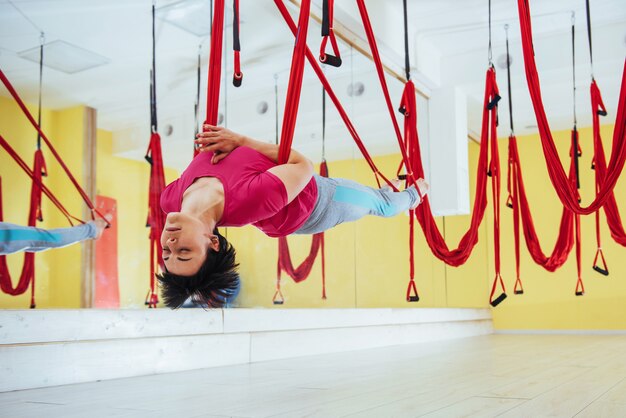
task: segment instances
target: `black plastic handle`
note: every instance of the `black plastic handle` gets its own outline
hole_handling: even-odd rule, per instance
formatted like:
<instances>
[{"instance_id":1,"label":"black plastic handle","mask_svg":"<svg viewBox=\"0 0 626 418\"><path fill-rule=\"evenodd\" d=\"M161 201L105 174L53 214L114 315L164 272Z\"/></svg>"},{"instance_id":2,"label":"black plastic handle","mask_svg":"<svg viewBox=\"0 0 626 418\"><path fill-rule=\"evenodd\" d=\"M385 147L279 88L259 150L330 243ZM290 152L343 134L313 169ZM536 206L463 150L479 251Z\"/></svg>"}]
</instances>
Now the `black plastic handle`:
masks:
<instances>
[{"instance_id":1,"label":"black plastic handle","mask_svg":"<svg viewBox=\"0 0 626 418\"><path fill-rule=\"evenodd\" d=\"M153 164L153 160L151 156L147 155L144 156L146 157L144 157L147 162L151 165Z\"/></svg>"},{"instance_id":2,"label":"black plastic handle","mask_svg":"<svg viewBox=\"0 0 626 418\"><path fill-rule=\"evenodd\" d=\"M594 264L593 269L594 270L599 273L605 276L608 276L609 274L609 273L608 269L604 269Z\"/></svg>"},{"instance_id":3,"label":"black plastic handle","mask_svg":"<svg viewBox=\"0 0 626 418\"><path fill-rule=\"evenodd\" d=\"M582 291L577 291L575 292L576 296L583 296L584 294L584 292Z\"/></svg>"},{"instance_id":4,"label":"black plastic handle","mask_svg":"<svg viewBox=\"0 0 626 418\"><path fill-rule=\"evenodd\" d=\"M342 63L342 62L341 58L330 54L324 54L319 57L320 62L321 62L325 64L330 65L334 67L340 67Z\"/></svg>"},{"instance_id":5,"label":"black plastic handle","mask_svg":"<svg viewBox=\"0 0 626 418\"><path fill-rule=\"evenodd\" d=\"M418 295L414 295L416 296L409 296L409 297L407 301L410 302L418 302L420 299Z\"/></svg>"},{"instance_id":6,"label":"black plastic handle","mask_svg":"<svg viewBox=\"0 0 626 418\"><path fill-rule=\"evenodd\" d=\"M274 303L272 304L277 305L281 305L285 302L281 300L277 300L272 302Z\"/></svg>"},{"instance_id":7,"label":"black plastic handle","mask_svg":"<svg viewBox=\"0 0 626 418\"><path fill-rule=\"evenodd\" d=\"M399 113L403 114L402 115L406 116L406 108L403 106L402 106L398 108Z\"/></svg>"},{"instance_id":8,"label":"black plastic handle","mask_svg":"<svg viewBox=\"0 0 626 418\"><path fill-rule=\"evenodd\" d=\"M492 110L498 103L501 99L501 96L497 95L488 103L487 108L488 110Z\"/></svg>"},{"instance_id":9,"label":"black plastic handle","mask_svg":"<svg viewBox=\"0 0 626 418\"><path fill-rule=\"evenodd\" d=\"M516 290L515 289L514 294L519 295L525 294L524 293L523 289L521 290Z\"/></svg>"},{"instance_id":10,"label":"black plastic handle","mask_svg":"<svg viewBox=\"0 0 626 418\"><path fill-rule=\"evenodd\" d=\"M607 111L603 110L598 110L597 113L598 115L603 116L607 116Z\"/></svg>"},{"instance_id":11,"label":"black plastic handle","mask_svg":"<svg viewBox=\"0 0 626 418\"><path fill-rule=\"evenodd\" d=\"M496 307L497 306L507 298L506 292L505 294L503 291L503 293L499 295L496 299L491 302L490 303L492 307Z\"/></svg>"},{"instance_id":12,"label":"black plastic handle","mask_svg":"<svg viewBox=\"0 0 626 418\"><path fill-rule=\"evenodd\" d=\"M236 74L236 72L233 76L233 85L236 87L240 87L242 84L243 77L243 73Z\"/></svg>"},{"instance_id":13,"label":"black plastic handle","mask_svg":"<svg viewBox=\"0 0 626 418\"><path fill-rule=\"evenodd\" d=\"M396 177L400 180L406 180L407 176L406 174L401 174Z\"/></svg>"}]
</instances>

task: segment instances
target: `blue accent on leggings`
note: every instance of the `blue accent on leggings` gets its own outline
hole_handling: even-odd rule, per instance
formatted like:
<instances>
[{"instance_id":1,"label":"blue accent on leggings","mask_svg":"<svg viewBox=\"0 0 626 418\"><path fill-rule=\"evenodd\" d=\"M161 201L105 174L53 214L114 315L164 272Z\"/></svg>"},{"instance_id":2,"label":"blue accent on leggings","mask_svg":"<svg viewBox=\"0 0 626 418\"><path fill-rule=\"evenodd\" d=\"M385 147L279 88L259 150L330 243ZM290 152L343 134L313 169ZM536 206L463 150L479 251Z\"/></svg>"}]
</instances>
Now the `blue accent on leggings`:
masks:
<instances>
[{"instance_id":1,"label":"blue accent on leggings","mask_svg":"<svg viewBox=\"0 0 626 418\"><path fill-rule=\"evenodd\" d=\"M397 212L392 204L374 195L362 190L353 189L348 187L337 186L333 198L334 201L351 204L365 208L371 213L386 217L393 216Z\"/></svg>"},{"instance_id":2,"label":"blue accent on leggings","mask_svg":"<svg viewBox=\"0 0 626 418\"><path fill-rule=\"evenodd\" d=\"M54 243L59 243L61 239L60 235L52 233L48 231L44 231L32 228L34 229L0 229L0 241L6 242L15 241L42 241Z\"/></svg>"}]
</instances>

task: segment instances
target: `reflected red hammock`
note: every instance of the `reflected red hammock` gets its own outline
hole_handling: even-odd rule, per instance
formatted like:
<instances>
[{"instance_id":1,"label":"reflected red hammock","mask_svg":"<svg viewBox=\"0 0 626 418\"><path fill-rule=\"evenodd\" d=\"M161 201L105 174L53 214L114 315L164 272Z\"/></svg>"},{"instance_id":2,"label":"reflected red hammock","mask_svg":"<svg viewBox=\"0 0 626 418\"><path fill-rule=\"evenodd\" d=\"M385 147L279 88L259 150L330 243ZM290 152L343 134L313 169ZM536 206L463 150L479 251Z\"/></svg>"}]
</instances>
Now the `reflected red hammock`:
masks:
<instances>
[{"instance_id":1,"label":"reflected red hammock","mask_svg":"<svg viewBox=\"0 0 626 418\"><path fill-rule=\"evenodd\" d=\"M606 109L603 102L600 91L595 81L593 79L590 88L593 128L594 158L593 166L595 170L595 181L597 194L601 193L601 186L604 182L607 175L606 159L602 142L600 130L600 115L606 115ZM605 203L603 207L607 220L611 235L615 241L622 246L626 246L626 233L623 226L620 214L617 207L615 196L612 190L608 195ZM599 221L596 226L598 241L598 247L601 248L599 240ZM595 215L599 218L599 210ZM616 125L614 129L619 129Z\"/></svg>"},{"instance_id":2,"label":"reflected red hammock","mask_svg":"<svg viewBox=\"0 0 626 418\"><path fill-rule=\"evenodd\" d=\"M542 248L537 235L525 188L516 137L510 135L508 148L509 156L509 200L513 210L517 277L519 278L519 223L521 218L522 226L526 244L533 261L552 273L565 263L574 245L573 223L574 221L573 212L563 206L558 235L554 247L550 256L546 256ZM576 178L574 161L572 156L569 172L569 180L575 184Z\"/></svg>"},{"instance_id":3,"label":"reflected red hammock","mask_svg":"<svg viewBox=\"0 0 626 418\"><path fill-rule=\"evenodd\" d=\"M162 192L165 187L165 180L160 135L156 132L151 134L149 146L146 154L146 158L150 164L151 167L149 189L149 211L146 223L146 226L150 228L149 236L150 246L150 290L147 296L145 304L150 308L156 308L158 303L158 296L156 286L156 275L157 266L164 270L164 263L162 259L162 249L160 239L165 223L165 215L160 206L160 200Z\"/></svg>"},{"instance_id":4,"label":"reflected red hammock","mask_svg":"<svg viewBox=\"0 0 626 418\"><path fill-rule=\"evenodd\" d=\"M20 277L16 286L13 286L11 275L8 267L5 255L0 256L0 287L3 292L10 295L16 296L25 293L30 284L31 290L31 296L30 309L36 308L35 297L35 253L31 252L25 252ZM35 151L32 172L34 176L31 187L29 212L27 225L34 227L37 221L42 221L43 217L41 208L42 196L42 176L46 175L46 166L42 151L39 149ZM0 221L4 221L3 212L1 178L0 179Z\"/></svg>"},{"instance_id":5,"label":"reflected red hammock","mask_svg":"<svg viewBox=\"0 0 626 418\"><path fill-rule=\"evenodd\" d=\"M324 232L313 235L309 253L302 263L298 267L294 268L289 249L287 237L279 237L277 272L277 286L273 301L276 304L281 304L284 299L280 290L281 275L283 271L297 283L305 280L309 276L317 256L321 248L322 290L322 298L326 300L325 275L325 249ZM324 177L328 177L328 169L326 161L322 161L320 168L320 175Z\"/></svg>"},{"instance_id":6,"label":"reflected red hammock","mask_svg":"<svg viewBox=\"0 0 626 418\"><path fill-rule=\"evenodd\" d=\"M626 59L624 69L614 131L611 158L595 199L588 207L581 207L578 200L576 189L572 185L559 159L557 150L549 126L542 101L539 80L534 55L529 4L529 0L518 0L518 4L525 71L530 94L536 117L539 132L550 179L563 205L577 214L589 214L598 210L609 199L626 161Z\"/></svg>"}]
</instances>

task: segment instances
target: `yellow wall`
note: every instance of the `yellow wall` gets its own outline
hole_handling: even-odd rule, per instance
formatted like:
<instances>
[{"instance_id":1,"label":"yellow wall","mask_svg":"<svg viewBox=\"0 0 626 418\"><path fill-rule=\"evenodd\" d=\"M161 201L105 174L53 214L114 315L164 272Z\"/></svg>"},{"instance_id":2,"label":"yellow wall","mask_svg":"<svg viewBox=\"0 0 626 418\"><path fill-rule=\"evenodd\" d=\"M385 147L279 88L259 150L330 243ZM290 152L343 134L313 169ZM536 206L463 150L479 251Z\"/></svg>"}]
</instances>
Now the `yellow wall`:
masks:
<instances>
[{"instance_id":1,"label":"yellow wall","mask_svg":"<svg viewBox=\"0 0 626 418\"><path fill-rule=\"evenodd\" d=\"M75 246L36 255L36 298L38 308L80 306L80 246ZM82 133L83 123L82 108L71 108L60 111L49 111L44 109L42 116L42 125L50 140L78 179L82 179ZM0 153L0 175L3 181L4 220L8 222L25 225L27 221L31 182L29 178L3 150ZM36 133L13 100L0 96L0 132L31 168L36 145ZM49 176L44 181L72 214L81 217L80 198L62 172L44 143L43 148ZM40 228L66 227L68 223L44 195L43 200L44 222L37 224ZM25 293L16 297L0 294L0 306L7 308L27 308L30 303L30 289ZM6 257L15 287L22 269L23 254L15 254ZM32 106L28 109L36 116L36 106Z\"/></svg>"},{"instance_id":2,"label":"yellow wall","mask_svg":"<svg viewBox=\"0 0 626 418\"><path fill-rule=\"evenodd\" d=\"M321 300L321 267L318 259L309 278L298 285L284 274L282 284L286 308L319 307L486 307L493 271L492 211L490 205L479 231L479 243L467 263L457 268L447 266L433 257L416 223L416 281L421 299L416 305L404 301L408 277L408 217L402 214L393 219L367 218L355 223L340 225L326 233L327 300ZM505 207L506 183L504 176L502 184L502 272L510 298L493 310L495 327L501 329L626 329L626 263L622 263L626 250L611 239L603 214L602 219L603 246L611 274L605 278L590 270L595 248L594 216L582 217L585 297L574 297L576 278L574 255L557 273L550 273L535 264L527 253L523 239L521 269L525 292L523 296L513 295L512 289L515 278L511 211ZM142 307L149 282L147 230L145 226L149 169L146 163L119 158L112 155L112 134L99 129L97 139L97 193L117 199L118 205L118 263L122 307ZM270 307L276 279L277 240L266 237L253 227L226 229L225 234L238 250L243 289L236 304L242 307ZM538 135L518 138L522 167L535 223L545 252L551 252L557 232L561 206L548 177ZM80 245L36 255L38 307L78 307L80 303ZM82 147L83 107L43 112L43 126L77 178L82 179ZM21 224L26 222L30 182L4 152L0 152L0 174L3 179L5 221ZM33 130L10 99L0 98L0 132L31 165L35 141ZM50 177L45 180L71 212L81 216L82 201L50 154L46 152ZM375 187L374 177L363 159L329 163L331 176L346 177ZM580 129L583 152L581 171L583 202L589 202L593 194L593 173L589 168L592 154L591 129ZM450 216L436 219L450 247L454 248L469 225L469 216ZM294 263L298 264L308 252L311 240L309 236L291 236L289 240ZM63 216L44 198L45 228L67 226ZM16 297L0 294L0 308L26 308L29 303L29 293ZM472 142L469 148L470 170L470 190L474 190L478 146ZM378 165L386 174L395 171L398 155L375 158ZM554 133L563 161L567 161L569 131ZM12 255L7 258L15 283L22 264L23 255ZM626 182L622 177L615 188L618 205L626 201ZM501 166L506 170L507 139L500 139ZM613 127L605 126L602 133L608 150ZM167 182L173 180L177 173L166 169Z\"/></svg>"},{"instance_id":3,"label":"yellow wall","mask_svg":"<svg viewBox=\"0 0 626 418\"><path fill-rule=\"evenodd\" d=\"M293 308L318 307L486 307L487 278L485 261L487 248L484 239L486 232L484 223L479 230L481 240L467 265L456 268L446 266L432 255L416 222L415 250L416 282L421 300L417 303L406 303L405 296L409 278L408 215L402 214L390 219L369 217L354 223L340 225L326 232L326 280L328 300L321 300L321 269L319 256L308 280L297 284L283 273L282 287L286 302L281 307ZM238 252L242 282L242 290L236 305L243 307L271 307L275 286L277 251L277 241L266 237L253 227L227 229L227 236ZM349 160L329 163L330 176L352 179L374 187L376 183L369 167L363 160ZM445 221L445 233L451 248L455 247L469 225L469 215L436 219L442 232ZM309 252L311 238L306 236L293 236L288 239L294 264L299 264ZM376 164L384 173L394 172L398 163L398 155L375 157ZM478 151L478 146L470 146L470 170L475 170ZM472 175L470 188L474 187L475 179Z\"/></svg>"},{"instance_id":4,"label":"yellow wall","mask_svg":"<svg viewBox=\"0 0 626 418\"><path fill-rule=\"evenodd\" d=\"M149 258L148 231L145 227L147 204L149 167L148 163L113 157L112 152L112 137L110 132L99 130L97 134L97 193L117 199L118 205L118 259L121 305L125 307L142 307L149 285ZM61 307L75 308L80 306L81 261L81 245L74 245L63 248L36 254L36 290L37 308ZM44 110L42 122L43 129L78 181L82 183L83 172L82 161L83 146L84 108L81 106L57 111ZM0 174L2 178L5 221L25 225L27 220L31 181L2 149L0 153ZM0 97L0 133L31 166L36 142L36 134L13 100ZM44 144L43 148L49 175L44 181L69 211L77 217L81 217L84 205L80 196ZM37 224L43 228L52 228L69 226L62 214L43 196L44 222ZM15 297L0 293L0 308L27 308L30 303L30 289L25 294ZM23 254L15 254L7 257L14 285L17 283L22 266ZM171 181L178 175L175 171L166 169L166 180ZM31 112L35 112L37 107L30 107Z\"/></svg>"},{"instance_id":5,"label":"yellow wall","mask_svg":"<svg viewBox=\"0 0 626 418\"><path fill-rule=\"evenodd\" d=\"M120 297L120 307L144 307L145 298L149 288L149 242L148 237L149 229L145 227L148 210L148 192L150 168L148 163L144 161L136 161L112 156L112 133L107 131L97 130L97 194L113 198L117 200L118 232L118 270ZM170 182L177 178L177 172L170 169L165 169L166 182ZM146 144L150 136L146 135Z\"/></svg>"},{"instance_id":6,"label":"yellow wall","mask_svg":"<svg viewBox=\"0 0 626 418\"><path fill-rule=\"evenodd\" d=\"M575 255L572 251L566 264L554 273L549 273L533 262L522 240L521 275L524 285L525 294L518 296L512 295L512 288L515 278L511 211L506 208L502 210L502 229L504 233L502 256L503 275L508 286L509 298L493 311L495 328L503 329L626 329L626 268L626 249L613 241L610 235L603 212L601 218L602 243L610 274L607 278L597 273L591 268L596 249L595 234L595 219L593 215L582 217L582 272L586 293L581 298L574 295L577 277ZM557 235L561 209L561 205L549 179L538 134L518 138L521 162L529 201L540 240L545 253L551 253ZM580 137L583 154L580 162L581 192L583 204L588 205L594 197L594 175L590 167L593 153L591 128L580 129ZM562 161L569 162L570 131L555 132L555 139ZM615 189L616 200L623 216L626 202L626 177L623 173ZM610 154L613 126L605 126L601 129L606 152ZM501 139L501 161L506 162L506 139ZM489 259L492 260L492 245L489 239Z\"/></svg>"}]
</instances>

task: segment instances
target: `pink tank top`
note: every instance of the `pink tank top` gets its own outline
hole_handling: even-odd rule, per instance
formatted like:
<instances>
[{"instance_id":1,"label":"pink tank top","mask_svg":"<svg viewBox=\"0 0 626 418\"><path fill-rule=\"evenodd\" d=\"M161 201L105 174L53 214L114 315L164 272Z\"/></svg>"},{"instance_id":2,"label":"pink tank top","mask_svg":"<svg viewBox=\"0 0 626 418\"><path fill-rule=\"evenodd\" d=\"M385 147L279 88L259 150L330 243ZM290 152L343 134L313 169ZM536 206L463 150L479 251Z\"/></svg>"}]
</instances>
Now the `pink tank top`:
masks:
<instances>
[{"instance_id":1,"label":"pink tank top","mask_svg":"<svg viewBox=\"0 0 626 418\"><path fill-rule=\"evenodd\" d=\"M287 192L281 180L267 170L277 165L271 160L255 150L245 147L238 147L217 164L210 164L213 153L203 152L195 157L180 177L165 188L162 194L160 204L165 213L180 211L184 192L199 177L216 177L223 183L225 199L223 215L217 226L240 226L251 224L258 228L267 235L273 237L285 236L294 232L303 225L313 210L317 197L317 187L313 177L304 189L291 203L287 204Z\"/></svg>"}]
</instances>

